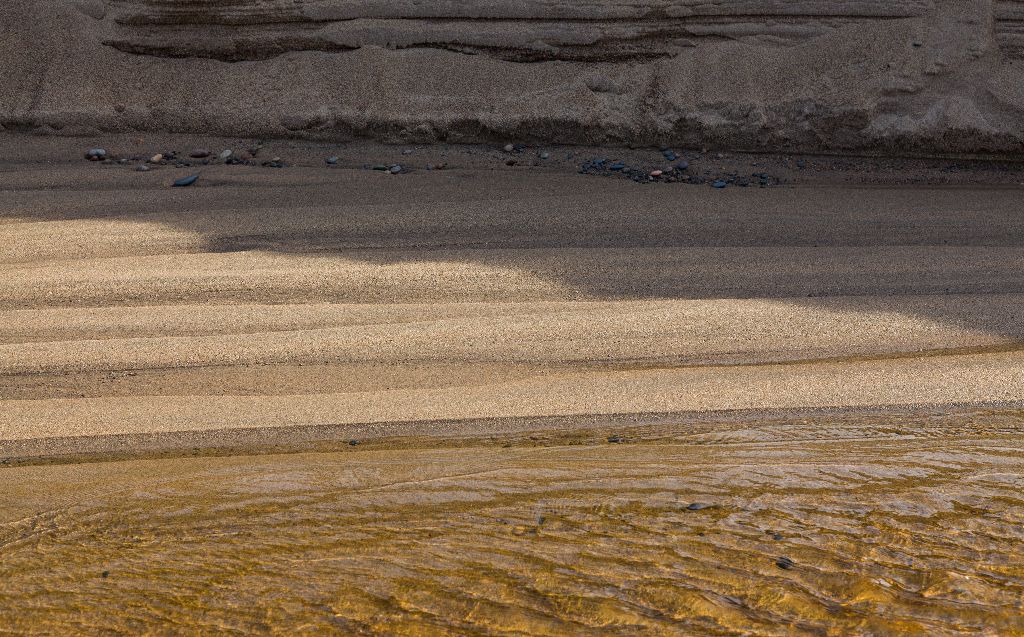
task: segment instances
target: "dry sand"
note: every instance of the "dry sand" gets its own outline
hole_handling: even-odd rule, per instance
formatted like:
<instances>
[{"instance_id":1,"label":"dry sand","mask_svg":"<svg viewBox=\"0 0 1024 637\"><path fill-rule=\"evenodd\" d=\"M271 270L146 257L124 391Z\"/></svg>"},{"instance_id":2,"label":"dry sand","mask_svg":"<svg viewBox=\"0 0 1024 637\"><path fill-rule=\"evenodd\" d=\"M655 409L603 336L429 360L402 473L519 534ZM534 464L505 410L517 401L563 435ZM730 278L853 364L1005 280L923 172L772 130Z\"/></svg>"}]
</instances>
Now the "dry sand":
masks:
<instances>
[{"instance_id":1,"label":"dry sand","mask_svg":"<svg viewBox=\"0 0 1024 637\"><path fill-rule=\"evenodd\" d=\"M629 418L746 410L867 409L1019 404L1024 398L1024 229L1020 187L912 188L829 186L715 189L677 184L648 185L577 175L559 169L456 169L389 175L375 171L325 168L315 149L293 150L296 166L279 170L242 166L209 166L191 189L169 189L168 182L186 172L165 167L145 173L37 152L2 165L0 227L0 444L9 457L88 446L88 436L191 433L167 443L180 446L204 440L202 432L236 429L256 443L262 428L367 436L409 432L466 433L459 422L491 422L481 430L528 428L554 416L561 428Z\"/></svg>"}]
</instances>

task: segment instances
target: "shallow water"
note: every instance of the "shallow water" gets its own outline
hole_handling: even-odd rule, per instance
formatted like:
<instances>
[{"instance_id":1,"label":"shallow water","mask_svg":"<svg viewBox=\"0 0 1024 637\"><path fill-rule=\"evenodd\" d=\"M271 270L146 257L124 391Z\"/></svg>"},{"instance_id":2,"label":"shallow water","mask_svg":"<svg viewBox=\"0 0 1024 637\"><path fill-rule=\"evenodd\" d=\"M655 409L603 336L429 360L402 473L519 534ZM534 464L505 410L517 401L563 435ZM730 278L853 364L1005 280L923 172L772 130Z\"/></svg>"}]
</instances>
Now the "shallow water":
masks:
<instances>
[{"instance_id":1,"label":"shallow water","mask_svg":"<svg viewBox=\"0 0 1024 637\"><path fill-rule=\"evenodd\" d=\"M345 452L155 460L9 468L0 471L5 487L0 502L0 634L133 634L656 635L865 635L1024 634L1024 455L1024 419L1014 413L913 421L738 423L624 433L625 442L566 445L539 437L505 447L500 441L441 448L375 448L372 442Z\"/></svg>"}]
</instances>

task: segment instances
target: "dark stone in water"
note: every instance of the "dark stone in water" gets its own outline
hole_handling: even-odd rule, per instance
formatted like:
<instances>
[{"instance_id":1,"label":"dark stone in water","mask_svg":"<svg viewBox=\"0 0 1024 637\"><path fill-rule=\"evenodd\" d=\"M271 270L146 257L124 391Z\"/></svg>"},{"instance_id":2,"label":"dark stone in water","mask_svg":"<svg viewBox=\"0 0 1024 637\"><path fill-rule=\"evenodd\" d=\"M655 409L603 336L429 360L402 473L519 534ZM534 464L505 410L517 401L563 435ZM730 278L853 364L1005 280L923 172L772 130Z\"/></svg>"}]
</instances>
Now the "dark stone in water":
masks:
<instances>
[{"instance_id":1,"label":"dark stone in water","mask_svg":"<svg viewBox=\"0 0 1024 637\"><path fill-rule=\"evenodd\" d=\"M695 502L690 504L686 507L687 510L696 511L714 507L714 505L712 504Z\"/></svg>"},{"instance_id":2,"label":"dark stone in water","mask_svg":"<svg viewBox=\"0 0 1024 637\"><path fill-rule=\"evenodd\" d=\"M190 186L195 183L198 179L200 175L198 174L194 174L177 180L173 183L173 187L185 187Z\"/></svg>"},{"instance_id":3,"label":"dark stone in water","mask_svg":"<svg viewBox=\"0 0 1024 637\"><path fill-rule=\"evenodd\" d=\"M774 564L779 568L785 570L789 570L793 568L796 564L790 558L782 556L778 558Z\"/></svg>"}]
</instances>

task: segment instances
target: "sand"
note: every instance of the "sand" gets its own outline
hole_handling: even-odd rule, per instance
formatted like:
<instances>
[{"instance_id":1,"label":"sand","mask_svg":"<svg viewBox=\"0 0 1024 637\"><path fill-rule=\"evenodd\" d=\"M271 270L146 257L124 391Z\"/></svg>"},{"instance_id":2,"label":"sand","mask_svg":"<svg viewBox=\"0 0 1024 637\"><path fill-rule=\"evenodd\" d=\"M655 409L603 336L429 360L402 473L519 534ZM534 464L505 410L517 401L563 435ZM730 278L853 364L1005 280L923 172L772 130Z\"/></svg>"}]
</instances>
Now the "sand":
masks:
<instances>
[{"instance_id":1,"label":"sand","mask_svg":"<svg viewBox=\"0 0 1024 637\"><path fill-rule=\"evenodd\" d=\"M727 412L797 412L811 410L940 409L966 405L1018 405L1024 398L1024 278L1024 229L1019 186L895 187L814 183L765 189L649 184L579 175L567 167L512 168L449 148L453 168L394 175L352 167L326 168L318 147L289 147L291 168L209 165L194 188L167 188L188 169L160 167L147 173L50 154L45 143L4 164L0 177L5 202L0 218L0 443L9 458L96 448L100 438L152 445L155 435L174 448L218 444L210 432L237 431L232 444L263 441L276 427L294 439L348 439L431 432L438 435L479 432L591 426L597 421L660 419Z\"/></svg>"},{"instance_id":2,"label":"sand","mask_svg":"<svg viewBox=\"0 0 1024 637\"><path fill-rule=\"evenodd\" d=\"M448 2L297 0L177 2L173 0L13 0L0 6L0 61L6 86L0 98L0 130L52 134L146 131L342 140L364 138L396 142L531 141L627 145L681 144L694 147L919 153L1019 153L1024 147L1024 4L1019 0L824 0L636 1L566 2L562 0Z\"/></svg>"}]
</instances>

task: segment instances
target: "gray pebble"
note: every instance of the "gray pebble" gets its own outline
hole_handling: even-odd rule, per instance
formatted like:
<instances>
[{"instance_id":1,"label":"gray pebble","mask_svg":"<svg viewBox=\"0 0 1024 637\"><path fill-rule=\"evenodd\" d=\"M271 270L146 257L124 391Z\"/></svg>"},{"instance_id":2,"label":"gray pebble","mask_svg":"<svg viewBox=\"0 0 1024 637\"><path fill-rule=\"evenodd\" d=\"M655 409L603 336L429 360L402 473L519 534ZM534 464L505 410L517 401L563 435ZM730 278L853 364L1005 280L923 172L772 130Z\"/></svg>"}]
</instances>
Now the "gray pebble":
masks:
<instances>
[{"instance_id":1,"label":"gray pebble","mask_svg":"<svg viewBox=\"0 0 1024 637\"><path fill-rule=\"evenodd\" d=\"M687 510L696 511L714 507L714 505L712 504L695 502L690 504L686 507Z\"/></svg>"},{"instance_id":2,"label":"gray pebble","mask_svg":"<svg viewBox=\"0 0 1024 637\"><path fill-rule=\"evenodd\" d=\"M177 180L173 183L173 187L185 187L190 186L196 182L199 178L199 174L194 174Z\"/></svg>"},{"instance_id":3,"label":"gray pebble","mask_svg":"<svg viewBox=\"0 0 1024 637\"><path fill-rule=\"evenodd\" d=\"M509 153L514 152L515 148L516 147L512 144L506 144L504 147L504 151Z\"/></svg>"},{"instance_id":4,"label":"gray pebble","mask_svg":"<svg viewBox=\"0 0 1024 637\"><path fill-rule=\"evenodd\" d=\"M135 170L141 172L145 172L150 170L150 167L144 164L141 164L135 168Z\"/></svg>"},{"instance_id":5,"label":"gray pebble","mask_svg":"<svg viewBox=\"0 0 1024 637\"><path fill-rule=\"evenodd\" d=\"M550 158L550 154L547 152L541 152L539 156L541 160L546 160Z\"/></svg>"},{"instance_id":6,"label":"gray pebble","mask_svg":"<svg viewBox=\"0 0 1024 637\"><path fill-rule=\"evenodd\" d=\"M219 155L219 159L224 160L228 159L232 156L233 152L231 149L224 149Z\"/></svg>"},{"instance_id":7,"label":"gray pebble","mask_svg":"<svg viewBox=\"0 0 1024 637\"><path fill-rule=\"evenodd\" d=\"M336 165L340 159L336 156L331 156L326 159L326 163L330 165Z\"/></svg>"},{"instance_id":8,"label":"gray pebble","mask_svg":"<svg viewBox=\"0 0 1024 637\"><path fill-rule=\"evenodd\" d=\"M403 169L401 165L396 165L390 166L389 172L392 174L397 174L401 173Z\"/></svg>"},{"instance_id":9,"label":"gray pebble","mask_svg":"<svg viewBox=\"0 0 1024 637\"><path fill-rule=\"evenodd\" d=\"M94 148L88 150L85 155L85 158L91 161L99 161L105 159L107 155L107 150L100 148Z\"/></svg>"}]
</instances>

